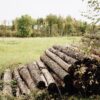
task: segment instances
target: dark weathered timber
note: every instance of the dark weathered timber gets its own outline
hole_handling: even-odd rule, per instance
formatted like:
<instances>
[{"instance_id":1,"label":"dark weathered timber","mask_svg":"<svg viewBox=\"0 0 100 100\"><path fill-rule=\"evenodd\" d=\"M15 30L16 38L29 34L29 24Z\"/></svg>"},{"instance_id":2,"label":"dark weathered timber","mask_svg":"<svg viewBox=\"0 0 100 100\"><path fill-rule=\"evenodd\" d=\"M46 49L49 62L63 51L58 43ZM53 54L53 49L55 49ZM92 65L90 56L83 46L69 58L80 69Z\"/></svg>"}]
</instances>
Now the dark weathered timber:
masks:
<instances>
[{"instance_id":1,"label":"dark weathered timber","mask_svg":"<svg viewBox=\"0 0 100 100\"><path fill-rule=\"evenodd\" d=\"M35 82L33 81L27 68L25 67L27 66L21 66L23 67L19 69L19 72L21 76L28 86L31 91L34 91L36 88Z\"/></svg>"},{"instance_id":2,"label":"dark weathered timber","mask_svg":"<svg viewBox=\"0 0 100 100\"><path fill-rule=\"evenodd\" d=\"M74 64L77 60L69 56L68 56L62 52L60 52L60 51L53 48L49 48L49 50L58 56L69 64Z\"/></svg>"},{"instance_id":3,"label":"dark weathered timber","mask_svg":"<svg viewBox=\"0 0 100 100\"><path fill-rule=\"evenodd\" d=\"M25 95L30 93L30 91L25 83L21 78L17 69L15 68L13 72L15 80L16 80L18 85L18 90L19 88L21 92L24 96Z\"/></svg>"},{"instance_id":4,"label":"dark weathered timber","mask_svg":"<svg viewBox=\"0 0 100 100\"><path fill-rule=\"evenodd\" d=\"M56 82L58 86L64 86L64 82L53 72L51 72L51 74Z\"/></svg>"},{"instance_id":5,"label":"dark weathered timber","mask_svg":"<svg viewBox=\"0 0 100 100\"><path fill-rule=\"evenodd\" d=\"M65 87L64 89L65 85L64 82L53 72L52 71L50 72L56 82L57 85L59 90L61 93L62 94L66 93L65 92Z\"/></svg>"},{"instance_id":6,"label":"dark weathered timber","mask_svg":"<svg viewBox=\"0 0 100 100\"><path fill-rule=\"evenodd\" d=\"M45 83L40 76L41 74L39 73L41 73L35 62L32 63L27 65L27 66L32 77L35 82L36 86L41 89L44 88L45 88Z\"/></svg>"},{"instance_id":7,"label":"dark weathered timber","mask_svg":"<svg viewBox=\"0 0 100 100\"><path fill-rule=\"evenodd\" d=\"M57 90L56 82L55 81L50 73L47 69L43 62L39 60L40 61L37 61L38 66L42 72L46 79L48 84L48 90L53 91L55 91L55 88Z\"/></svg>"},{"instance_id":8,"label":"dark weathered timber","mask_svg":"<svg viewBox=\"0 0 100 100\"><path fill-rule=\"evenodd\" d=\"M4 82L3 94L6 95L12 96L13 95L12 92L11 82L12 80L12 74L10 69L6 69L5 71L3 80Z\"/></svg>"},{"instance_id":9,"label":"dark weathered timber","mask_svg":"<svg viewBox=\"0 0 100 100\"><path fill-rule=\"evenodd\" d=\"M62 52L71 57L78 60L83 60L85 57L86 56L82 53L72 49L73 48L61 46L60 45L56 45L52 47L54 48L61 51Z\"/></svg>"},{"instance_id":10,"label":"dark weathered timber","mask_svg":"<svg viewBox=\"0 0 100 100\"><path fill-rule=\"evenodd\" d=\"M70 75L64 70L55 62L47 56L44 54L44 55L39 58L52 70L52 71L61 78L64 82L68 82L69 79L70 81Z\"/></svg>"},{"instance_id":11,"label":"dark weathered timber","mask_svg":"<svg viewBox=\"0 0 100 100\"><path fill-rule=\"evenodd\" d=\"M68 67L69 69L70 65L64 61L56 55L48 50L45 51L45 52L48 57L49 57L58 64L66 71L68 71Z\"/></svg>"}]
</instances>

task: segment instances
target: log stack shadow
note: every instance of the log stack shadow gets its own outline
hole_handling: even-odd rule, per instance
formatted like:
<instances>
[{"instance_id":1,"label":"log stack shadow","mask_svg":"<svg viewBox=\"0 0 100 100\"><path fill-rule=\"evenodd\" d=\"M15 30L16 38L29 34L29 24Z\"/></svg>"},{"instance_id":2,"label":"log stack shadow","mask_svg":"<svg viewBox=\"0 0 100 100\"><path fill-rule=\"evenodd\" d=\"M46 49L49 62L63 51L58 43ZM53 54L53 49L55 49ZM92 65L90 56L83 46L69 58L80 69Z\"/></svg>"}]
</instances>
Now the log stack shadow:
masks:
<instances>
[{"instance_id":1,"label":"log stack shadow","mask_svg":"<svg viewBox=\"0 0 100 100\"><path fill-rule=\"evenodd\" d=\"M56 93L62 95L66 93L70 95L75 94L80 94L83 96L88 96L94 94L100 94L100 63L97 59L97 58L93 56L94 54L93 55L88 57L83 53L79 50L73 47L69 46L66 46L56 45L46 50L43 55L41 55L39 60L33 62L25 65L22 65L15 69L11 71L10 69L5 70L4 74L1 80L3 80L3 86L1 90L3 91L3 94L18 96L23 95L27 95L31 93L33 91L41 89L46 89L50 92L48 93ZM15 81L16 83L16 87L13 89L11 84L14 83L11 81ZM13 92L14 90L14 94Z\"/></svg>"}]
</instances>

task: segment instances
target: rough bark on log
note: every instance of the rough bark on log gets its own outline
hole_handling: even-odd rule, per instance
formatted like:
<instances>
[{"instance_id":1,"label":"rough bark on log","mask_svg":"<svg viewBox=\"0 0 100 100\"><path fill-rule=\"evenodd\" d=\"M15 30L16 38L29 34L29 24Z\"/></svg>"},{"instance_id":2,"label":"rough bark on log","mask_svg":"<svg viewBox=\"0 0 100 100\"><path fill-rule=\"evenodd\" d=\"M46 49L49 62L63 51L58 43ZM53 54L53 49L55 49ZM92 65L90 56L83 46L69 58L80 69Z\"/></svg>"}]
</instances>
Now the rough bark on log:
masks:
<instances>
[{"instance_id":1,"label":"rough bark on log","mask_svg":"<svg viewBox=\"0 0 100 100\"><path fill-rule=\"evenodd\" d=\"M34 80L37 87L41 89L44 88L45 88L45 83L40 76L40 72L41 73L35 62L33 63L27 65L27 66L33 79Z\"/></svg>"},{"instance_id":2,"label":"rough bark on log","mask_svg":"<svg viewBox=\"0 0 100 100\"><path fill-rule=\"evenodd\" d=\"M13 72L14 74L14 78L16 79L19 89L20 87L21 92L23 95L31 93L30 92L30 91L24 82L21 78L17 69L15 68Z\"/></svg>"},{"instance_id":3,"label":"rough bark on log","mask_svg":"<svg viewBox=\"0 0 100 100\"><path fill-rule=\"evenodd\" d=\"M19 69L19 72L21 76L28 86L31 91L34 91L36 88L35 82L33 81L27 68L25 67L27 66L21 66L23 67Z\"/></svg>"},{"instance_id":4,"label":"rough bark on log","mask_svg":"<svg viewBox=\"0 0 100 100\"><path fill-rule=\"evenodd\" d=\"M40 76L45 83L45 86L48 87L48 83L47 83L46 79L42 73L41 74Z\"/></svg>"},{"instance_id":5,"label":"rough bark on log","mask_svg":"<svg viewBox=\"0 0 100 100\"><path fill-rule=\"evenodd\" d=\"M45 52L48 57L49 57L58 64L66 71L68 71L68 68L71 66L65 62L60 58L56 55L48 50L45 51Z\"/></svg>"},{"instance_id":6,"label":"rough bark on log","mask_svg":"<svg viewBox=\"0 0 100 100\"><path fill-rule=\"evenodd\" d=\"M53 72L51 72L51 74L56 82L58 86L64 86L64 82Z\"/></svg>"},{"instance_id":7,"label":"rough bark on log","mask_svg":"<svg viewBox=\"0 0 100 100\"><path fill-rule=\"evenodd\" d=\"M57 86L58 86L59 90L61 93L62 94L66 93L65 92L65 88L64 90L65 85L63 81L53 72L51 72L51 74L56 82Z\"/></svg>"},{"instance_id":8,"label":"rough bark on log","mask_svg":"<svg viewBox=\"0 0 100 100\"><path fill-rule=\"evenodd\" d=\"M57 76L58 76L66 83L67 82L71 79L69 74L64 70L56 63L54 61L44 54L44 55L39 58L53 71Z\"/></svg>"},{"instance_id":9,"label":"rough bark on log","mask_svg":"<svg viewBox=\"0 0 100 100\"><path fill-rule=\"evenodd\" d=\"M21 94L19 87L17 87L16 90L16 97L19 97Z\"/></svg>"},{"instance_id":10,"label":"rough bark on log","mask_svg":"<svg viewBox=\"0 0 100 100\"><path fill-rule=\"evenodd\" d=\"M12 96L12 91L11 84L12 78L12 74L10 69L7 69L4 74L4 79L3 77L4 85L3 91L4 95L7 95Z\"/></svg>"},{"instance_id":11,"label":"rough bark on log","mask_svg":"<svg viewBox=\"0 0 100 100\"><path fill-rule=\"evenodd\" d=\"M53 48L50 48L49 50L58 56L69 64L74 64L77 60L71 57L66 55L62 52L60 52L60 51Z\"/></svg>"},{"instance_id":12,"label":"rough bark on log","mask_svg":"<svg viewBox=\"0 0 100 100\"><path fill-rule=\"evenodd\" d=\"M85 57L86 56L82 53L78 52L75 50L71 49L71 48L58 45L56 45L52 47L54 48L61 51L62 52L75 59L79 60L83 60Z\"/></svg>"},{"instance_id":13,"label":"rough bark on log","mask_svg":"<svg viewBox=\"0 0 100 100\"><path fill-rule=\"evenodd\" d=\"M46 79L48 84L48 90L51 91L55 91L55 88L57 90L56 82L55 81L52 76L47 69L43 62L39 60L40 61L37 61L38 66L42 72Z\"/></svg>"},{"instance_id":14,"label":"rough bark on log","mask_svg":"<svg viewBox=\"0 0 100 100\"><path fill-rule=\"evenodd\" d=\"M40 74L42 74L40 76L45 83L46 88L48 86L47 81L45 77L39 68L36 62L34 63L36 67L40 70Z\"/></svg>"}]
</instances>

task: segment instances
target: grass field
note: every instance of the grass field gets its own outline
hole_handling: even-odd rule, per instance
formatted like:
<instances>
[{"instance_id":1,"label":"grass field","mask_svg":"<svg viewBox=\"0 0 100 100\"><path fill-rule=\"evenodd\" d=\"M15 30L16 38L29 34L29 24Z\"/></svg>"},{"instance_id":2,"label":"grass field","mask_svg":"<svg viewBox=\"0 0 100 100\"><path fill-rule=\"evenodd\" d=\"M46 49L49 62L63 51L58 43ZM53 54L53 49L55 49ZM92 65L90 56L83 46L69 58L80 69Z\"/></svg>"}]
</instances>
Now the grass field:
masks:
<instances>
[{"instance_id":1,"label":"grass field","mask_svg":"<svg viewBox=\"0 0 100 100\"><path fill-rule=\"evenodd\" d=\"M12 67L17 66L20 64L24 64L30 62L34 61L32 60L37 60L39 57L43 52L46 48L50 47L55 44L64 44L64 45L68 44L79 43L79 42L81 38L82 37L54 37L50 38L50 37L48 38L0 38L0 69L1 71L8 67Z\"/></svg>"}]
</instances>

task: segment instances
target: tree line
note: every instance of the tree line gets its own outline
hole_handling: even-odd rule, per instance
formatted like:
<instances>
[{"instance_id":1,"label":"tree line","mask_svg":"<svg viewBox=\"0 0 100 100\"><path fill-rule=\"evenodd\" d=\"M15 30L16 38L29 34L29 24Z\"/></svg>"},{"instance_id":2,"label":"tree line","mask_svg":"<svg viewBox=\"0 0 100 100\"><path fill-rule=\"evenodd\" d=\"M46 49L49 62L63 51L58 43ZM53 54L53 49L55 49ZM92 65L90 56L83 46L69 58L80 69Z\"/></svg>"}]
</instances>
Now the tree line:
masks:
<instances>
[{"instance_id":1,"label":"tree line","mask_svg":"<svg viewBox=\"0 0 100 100\"><path fill-rule=\"evenodd\" d=\"M6 23L5 23L1 25L0 26L0 36L9 37L41 37L46 36L44 37L57 36L67 36L65 35L77 36L84 35L86 33L91 33L92 29L92 26L93 28L94 33L96 32L99 26L100 25L96 26L98 25L90 26L92 25L84 21L79 20L75 20L77 19L70 17L72 16L68 16L65 18L61 17L63 16L58 16L51 14L50 14L45 17L47 18L39 18L35 19L28 15L24 15L19 18L16 18L16 19L12 21L12 25L6 25Z\"/></svg>"}]
</instances>

